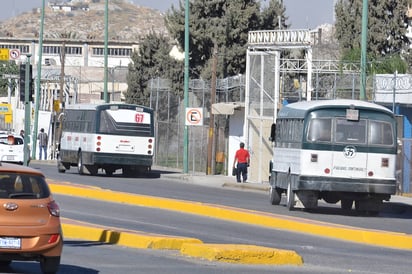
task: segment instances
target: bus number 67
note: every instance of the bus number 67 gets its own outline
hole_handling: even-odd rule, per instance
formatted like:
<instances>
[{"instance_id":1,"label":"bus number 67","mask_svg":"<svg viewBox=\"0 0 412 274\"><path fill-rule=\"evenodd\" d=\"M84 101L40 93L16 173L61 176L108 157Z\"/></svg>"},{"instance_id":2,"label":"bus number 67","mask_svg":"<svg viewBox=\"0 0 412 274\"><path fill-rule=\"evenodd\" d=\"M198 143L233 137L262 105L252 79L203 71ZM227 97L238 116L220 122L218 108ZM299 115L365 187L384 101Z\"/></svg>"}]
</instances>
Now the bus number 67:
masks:
<instances>
[{"instance_id":1,"label":"bus number 67","mask_svg":"<svg viewBox=\"0 0 412 274\"><path fill-rule=\"evenodd\" d=\"M141 113L139 113L135 115L135 122L138 123L142 123L144 118L144 115Z\"/></svg>"}]
</instances>

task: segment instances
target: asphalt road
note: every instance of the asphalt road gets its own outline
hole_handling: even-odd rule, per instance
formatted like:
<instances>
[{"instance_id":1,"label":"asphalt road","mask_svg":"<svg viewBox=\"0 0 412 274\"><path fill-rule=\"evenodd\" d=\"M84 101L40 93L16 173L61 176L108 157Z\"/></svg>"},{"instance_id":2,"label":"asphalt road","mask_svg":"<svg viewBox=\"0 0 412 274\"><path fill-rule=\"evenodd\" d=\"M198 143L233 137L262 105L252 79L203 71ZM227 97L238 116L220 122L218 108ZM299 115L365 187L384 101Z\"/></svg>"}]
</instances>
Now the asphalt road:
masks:
<instances>
[{"instance_id":1,"label":"asphalt road","mask_svg":"<svg viewBox=\"0 0 412 274\"><path fill-rule=\"evenodd\" d=\"M393 249L352 243L326 238L232 222L146 207L138 207L120 203L110 203L62 195L55 195L61 206L63 216L95 223L144 231L195 237L210 243L239 243L259 245L296 250L304 259L304 266L272 266L227 264L184 257L174 251L144 250L124 248L96 243L67 239L65 245L61 273L102 273L195 273L317 273L407 273L412 266L410 261L411 251ZM306 216L310 219L328 219L344 223L350 221L369 227L381 222L389 222L386 227L393 228L398 222L402 224L410 222L408 205L398 205L394 207L406 207L401 210L388 207L380 217L367 217L347 215L342 216L335 208L322 208L317 212L288 211L283 207L270 206L265 193L212 188L159 178L131 178L96 176L80 176L76 173L58 174L54 166L37 165L49 178L136 193L241 207L280 214ZM11 273L38 273L34 264L17 262L12 264Z\"/></svg>"},{"instance_id":2,"label":"asphalt road","mask_svg":"<svg viewBox=\"0 0 412 274\"><path fill-rule=\"evenodd\" d=\"M412 218L412 198L400 199L393 198L390 202L385 202L382 208L381 213L377 216L368 216L358 215L354 210L350 212L343 212L338 205L327 204L320 201L318 209L309 211L301 210L289 211L285 206L285 201L282 201L281 206L274 206L269 203L268 193L264 191L254 191L246 190L236 191L238 188L229 188L215 187L221 185L214 180L221 180L221 177L208 176L203 178L202 184L194 184L189 181L175 180L167 179L171 175L169 171L155 170L152 177L132 178L124 178L118 174L113 177L106 177L103 173L96 176L80 176L74 166L64 174L58 173L55 165L39 163L32 163L30 166L39 168L51 179L61 181L79 182L82 184L118 191L176 199L205 203L216 204L277 214L325 222L370 229L374 229L412 234L412 226L410 225ZM179 178L179 176L174 176L174 178Z\"/></svg>"}]
</instances>

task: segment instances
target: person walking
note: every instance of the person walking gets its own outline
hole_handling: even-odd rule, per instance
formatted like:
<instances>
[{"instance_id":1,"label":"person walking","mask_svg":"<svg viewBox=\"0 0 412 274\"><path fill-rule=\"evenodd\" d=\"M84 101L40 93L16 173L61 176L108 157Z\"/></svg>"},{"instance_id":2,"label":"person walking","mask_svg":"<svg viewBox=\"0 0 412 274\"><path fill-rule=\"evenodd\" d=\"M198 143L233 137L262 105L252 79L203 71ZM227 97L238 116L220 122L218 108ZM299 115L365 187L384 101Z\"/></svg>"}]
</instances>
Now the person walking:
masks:
<instances>
[{"instance_id":1,"label":"person walking","mask_svg":"<svg viewBox=\"0 0 412 274\"><path fill-rule=\"evenodd\" d=\"M233 165L234 169L236 165L236 178L238 183L240 183L242 178L243 182L247 182L247 175L248 169L250 162L250 155L248 151L244 147L245 145L242 141L240 144L240 148L236 151L234 160Z\"/></svg>"},{"instance_id":2,"label":"person walking","mask_svg":"<svg viewBox=\"0 0 412 274\"><path fill-rule=\"evenodd\" d=\"M44 128L41 128L37 138L39 141L39 160L43 159L42 158L42 152L44 152L44 160L47 160L47 153L48 137L47 133L44 132Z\"/></svg>"}]
</instances>

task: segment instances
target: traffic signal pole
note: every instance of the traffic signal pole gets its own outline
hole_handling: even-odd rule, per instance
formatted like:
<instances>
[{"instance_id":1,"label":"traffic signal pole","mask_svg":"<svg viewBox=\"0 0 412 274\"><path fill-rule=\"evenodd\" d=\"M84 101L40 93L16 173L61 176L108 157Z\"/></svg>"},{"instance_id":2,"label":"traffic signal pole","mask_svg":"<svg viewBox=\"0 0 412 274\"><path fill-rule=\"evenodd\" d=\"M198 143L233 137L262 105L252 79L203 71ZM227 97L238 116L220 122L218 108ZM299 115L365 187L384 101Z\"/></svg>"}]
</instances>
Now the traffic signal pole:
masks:
<instances>
[{"instance_id":1,"label":"traffic signal pole","mask_svg":"<svg viewBox=\"0 0 412 274\"><path fill-rule=\"evenodd\" d=\"M25 78L24 95L25 93L24 100L25 119L24 128L25 133L24 136L24 166L28 166L30 157L30 153L28 145L29 139L28 133L30 132L30 83L33 79L30 79L30 60L31 54L26 54L27 58L25 66ZM34 135L33 138L33 142L36 142L36 139Z\"/></svg>"}]
</instances>

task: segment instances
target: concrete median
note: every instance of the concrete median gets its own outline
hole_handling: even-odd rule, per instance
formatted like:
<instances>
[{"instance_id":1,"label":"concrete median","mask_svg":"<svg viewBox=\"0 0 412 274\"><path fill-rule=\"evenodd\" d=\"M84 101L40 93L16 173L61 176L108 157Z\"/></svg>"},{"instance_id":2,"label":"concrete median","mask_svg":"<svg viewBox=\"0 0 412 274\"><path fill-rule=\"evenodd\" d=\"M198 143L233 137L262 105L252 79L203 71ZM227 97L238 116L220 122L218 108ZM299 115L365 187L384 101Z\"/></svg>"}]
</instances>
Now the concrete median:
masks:
<instances>
[{"instance_id":1,"label":"concrete median","mask_svg":"<svg viewBox=\"0 0 412 274\"><path fill-rule=\"evenodd\" d=\"M131 205L157 208L210 217L224 220L256 225L269 228L280 229L355 242L364 244L403 249L412 249L412 235L385 231L371 230L341 225L332 224L299 218L216 205L203 203L133 194L102 189L97 187L91 187L58 182L49 182L53 193L92 199L97 199L109 202L119 202ZM63 229L66 237L92 240L138 248L149 248L172 249L180 250L182 254L193 257L200 257L210 260L218 260L236 263L251 263L255 262L277 264L300 264L304 262L294 251L242 245L230 245L206 244L197 239L152 234L93 226L81 224L72 224L63 220Z\"/></svg>"},{"instance_id":2,"label":"concrete median","mask_svg":"<svg viewBox=\"0 0 412 274\"><path fill-rule=\"evenodd\" d=\"M303 265L303 260L295 251L289 250L277 249L259 246L249 245L225 244L205 244L201 240L194 238L189 238L167 235L163 235L130 230L126 230L110 227L105 227L89 223L63 218L62 219L63 234L65 238L78 239L122 246L132 248L178 250L182 255L194 258L199 258L206 259L210 261L218 261L230 263L250 264L293 265Z\"/></svg>"},{"instance_id":3,"label":"concrete median","mask_svg":"<svg viewBox=\"0 0 412 274\"><path fill-rule=\"evenodd\" d=\"M219 261L232 263L253 264L277 264L300 265L304 262L301 257L295 251L271 248L259 246L231 244L232 245L206 244L199 239L182 237L167 235L162 235L97 225L65 218L62 218L63 233L66 238L79 239L119 245L132 248L142 248L159 249L180 250L181 255L197 258L201 258L213 261ZM118 202L162 208L170 210L177 210L182 211L182 208L187 208L189 202L158 198L140 195L135 195L105 190L93 187L82 187L66 183L49 183L53 193L64 195L71 195L86 198L99 199L112 202Z\"/></svg>"}]
</instances>

